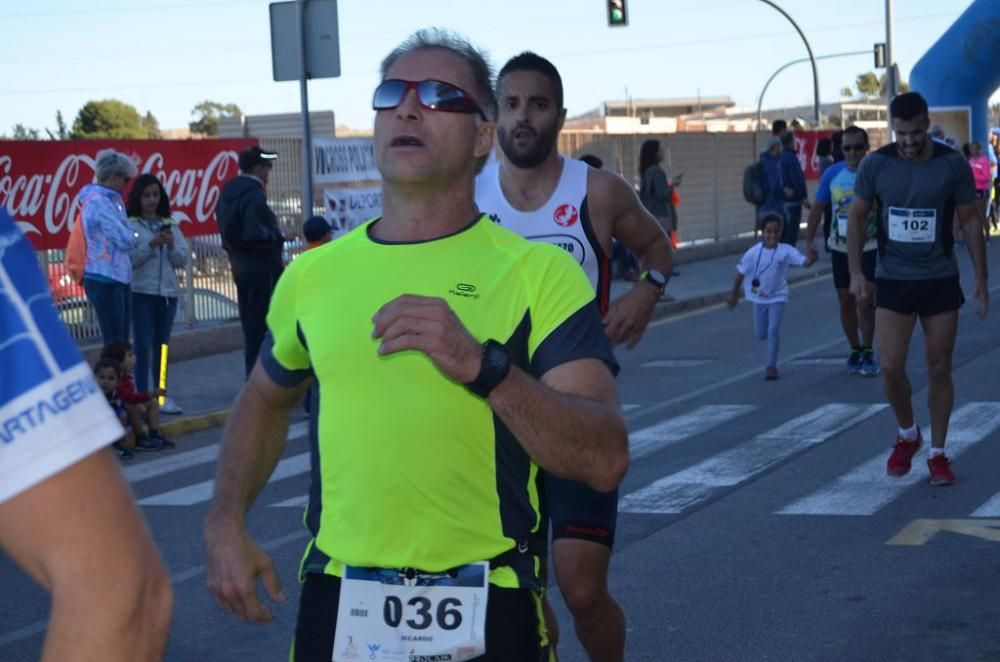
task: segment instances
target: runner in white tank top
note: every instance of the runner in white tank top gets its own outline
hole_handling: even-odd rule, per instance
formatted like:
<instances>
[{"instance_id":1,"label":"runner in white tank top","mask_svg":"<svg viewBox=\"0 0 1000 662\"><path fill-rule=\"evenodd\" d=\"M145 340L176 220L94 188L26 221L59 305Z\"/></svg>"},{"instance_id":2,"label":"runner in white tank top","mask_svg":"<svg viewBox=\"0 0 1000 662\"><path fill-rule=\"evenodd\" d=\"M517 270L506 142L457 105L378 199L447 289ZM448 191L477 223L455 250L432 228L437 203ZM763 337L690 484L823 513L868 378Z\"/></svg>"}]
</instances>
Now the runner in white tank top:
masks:
<instances>
[{"instance_id":1,"label":"runner in white tank top","mask_svg":"<svg viewBox=\"0 0 1000 662\"><path fill-rule=\"evenodd\" d=\"M602 315L607 312L610 295L610 260L595 235L587 206L587 185L589 166L582 161L563 157L560 177L555 190L546 202L536 210L522 211L512 206L505 197L500 182L500 161L491 161L476 179L476 200L480 210L488 213L494 222L528 239L554 244L568 251L583 268L595 290Z\"/></svg>"},{"instance_id":2,"label":"runner in white tank top","mask_svg":"<svg viewBox=\"0 0 1000 662\"><path fill-rule=\"evenodd\" d=\"M625 343L630 350L642 337L671 270L671 245L657 222L643 208L633 188L619 176L558 155L556 142L565 117L561 79L553 64L533 53L524 53L511 59L501 70L497 84L500 109L496 132L503 155L500 162L490 164L477 178L476 201L479 208L504 227L528 238L560 245L576 257L594 285L608 337L614 344ZM607 590L607 575L617 515L617 492L599 493L580 483L544 474L545 504L549 511L553 535L552 557L560 590L575 621L575 630L590 659L617 662L624 660L625 622L621 608ZM637 256L647 272L629 292L610 302L609 262L614 237ZM553 650L558 639L558 622L546 600L543 604Z\"/></svg>"}]
</instances>

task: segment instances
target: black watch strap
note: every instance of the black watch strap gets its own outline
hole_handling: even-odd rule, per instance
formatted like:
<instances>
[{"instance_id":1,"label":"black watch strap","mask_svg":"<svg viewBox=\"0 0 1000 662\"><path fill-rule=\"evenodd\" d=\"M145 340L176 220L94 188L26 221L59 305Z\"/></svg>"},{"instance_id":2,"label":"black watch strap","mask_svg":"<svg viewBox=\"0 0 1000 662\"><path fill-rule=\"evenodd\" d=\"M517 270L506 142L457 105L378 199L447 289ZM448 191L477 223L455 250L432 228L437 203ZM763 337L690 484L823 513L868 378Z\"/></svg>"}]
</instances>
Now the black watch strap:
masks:
<instances>
[{"instance_id":1,"label":"black watch strap","mask_svg":"<svg viewBox=\"0 0 1000 662\"><path fill-rule=\"evenodd\" d=\"M482 360L479 373L474 381L464 384L468 389L478 396L485 399L495 387L499 385L509 373L511 365L509 350L503 345L495 340L491 339L483 343L483 349Z\"/></svg>"}]
</instances>

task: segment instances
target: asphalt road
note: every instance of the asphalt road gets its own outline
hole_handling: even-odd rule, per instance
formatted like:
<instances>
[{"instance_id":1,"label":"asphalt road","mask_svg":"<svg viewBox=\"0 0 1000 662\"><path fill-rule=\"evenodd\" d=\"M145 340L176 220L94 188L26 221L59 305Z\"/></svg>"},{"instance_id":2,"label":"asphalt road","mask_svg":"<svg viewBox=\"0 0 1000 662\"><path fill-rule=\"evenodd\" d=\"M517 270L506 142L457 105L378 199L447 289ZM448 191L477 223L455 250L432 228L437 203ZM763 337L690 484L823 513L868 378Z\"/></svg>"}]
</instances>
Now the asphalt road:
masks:
<instances>
[{"instance_id":1,"label":"asphalt road","mask_svg":"<svg viewBox=\"0 0 1000 662\"><path fill-rule=\"evenodd\" d=\"M611 584L628 617L628 660L673 661L977 661L1000 660L1000 416L1000 287L993 285L997 307L985 321L975 319L973 301L963 307L955 363L956 405L949 444L960 481L950 488L930 487L922 451L909 478L889 479L883 469L896 429L878 380L847 375L832 283L826 278L793 288L782 331L781 380L763 381L763 344L752 337L750 305L743 303L734 311L717 307L657 322L634 352L621 352L620 393L631 433L634 462L621 490L622 502ZM277 478L265 488L249 519L252 532L274 556L289 597L269 626L240 624L216 605L205 589L200 530L210 491L218 429L183 437L176 452L130 465L127 472L173 576L178 598L168 656L169 661L286 660L299 595L294 577L305 538L300 522L302 497L307 491L304 423L294 427ZM4 559L0 559L0 661L13 662L37 659L48 606L47 597ZM911 348L910 372L920 423L928 426L922 337L918 330ZM556 593L564 634L562 661L586 660L573 638L571 625ZM992 249L992 273L1000 273L1000 259ZM971 269L962 257L966 288Z\"/></svg>"}]
</instances>

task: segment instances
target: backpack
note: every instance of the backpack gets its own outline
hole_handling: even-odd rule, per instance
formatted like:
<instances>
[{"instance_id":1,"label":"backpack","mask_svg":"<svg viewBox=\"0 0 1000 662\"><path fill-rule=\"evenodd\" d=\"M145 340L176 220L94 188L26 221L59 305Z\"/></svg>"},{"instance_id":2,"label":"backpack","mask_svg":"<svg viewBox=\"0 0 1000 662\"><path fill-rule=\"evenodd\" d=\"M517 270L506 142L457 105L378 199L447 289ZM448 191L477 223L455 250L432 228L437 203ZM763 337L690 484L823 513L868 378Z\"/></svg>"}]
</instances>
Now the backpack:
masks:
<instances>
[{"instance_id":1,"label":"backpack","mask_svg":"<svg viewBox=\"0 0 1000 662\"><path fill-rule=\"evenodd\" d=\"M86 241L81 214L77 212L65 252L64 262L67 272L76 284L82 284L87 255Z\"/></svg>"},{"instance_id":2,"label":"backpack","mask_svg":"<svg viewBox=\"0 0 1000 662\"><path fill-rule=\"evenodd\" d=\"M766 198L766 194L764 186L764 167L762 161L758 161L745 168L743 175L743 197L747 202L756 206L763 204Z\"/></svg>"}]
</instances>

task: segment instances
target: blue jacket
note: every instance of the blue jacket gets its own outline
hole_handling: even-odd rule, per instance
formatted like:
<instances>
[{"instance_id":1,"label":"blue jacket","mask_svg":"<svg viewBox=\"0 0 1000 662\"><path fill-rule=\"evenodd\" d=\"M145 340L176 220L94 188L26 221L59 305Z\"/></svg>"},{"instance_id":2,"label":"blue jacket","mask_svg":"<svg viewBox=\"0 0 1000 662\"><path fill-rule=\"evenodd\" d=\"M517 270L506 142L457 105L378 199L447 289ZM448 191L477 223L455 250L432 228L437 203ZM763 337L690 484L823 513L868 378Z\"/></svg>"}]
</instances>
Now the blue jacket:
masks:
<instances>
[{"instance_id":1,"label":"blue jacket","mask_svg":"<svg viewBox=\"0 0 1000 662\"><path fill-rule=\"evenodd\" d=\"M782 151L780 158L782 178L786 187L794 189L794 194L785 198L786 202L796 202L800 203L808 197L804 174L796 153L793 149L785 147Z\"/></svg>"},{"instance_id":2,"label":"blue jacket","mask_svg":"<svg viewBox=\"0 0 1000 662\"><path fill-rule=\"evenodd\" d=\"M783 181L780 157L772 157L768 151L761 154L764 172L765 200L761 207L762 212L772 210L784 215L784 208L785 196L783 190Z\"/></svg>"},{"instance_id":3,"label":"blue jacket","mask_svg":"<svg viewBox=\"0 0 1000 662\"><path fill-rule=\"evenodd\" d=\"M118 191L96 183L85 186L79 194L83 227L86 239L87 255L84 273L101 276L121 283L130 284L132 279L132 264L130 258L130 253L137 241L133 231L128 225L124 204Z\"/></svg>"}]
</instances>

